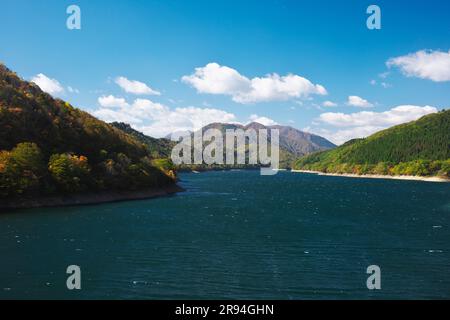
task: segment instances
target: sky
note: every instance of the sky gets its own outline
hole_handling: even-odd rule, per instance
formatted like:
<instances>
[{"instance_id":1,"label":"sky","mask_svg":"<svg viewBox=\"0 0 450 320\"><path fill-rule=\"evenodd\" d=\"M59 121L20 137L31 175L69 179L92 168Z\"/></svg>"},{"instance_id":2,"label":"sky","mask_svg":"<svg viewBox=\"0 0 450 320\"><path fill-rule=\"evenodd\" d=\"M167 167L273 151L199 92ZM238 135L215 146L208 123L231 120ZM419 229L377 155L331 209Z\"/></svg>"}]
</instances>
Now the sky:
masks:
<instances>
[{"instance_id":1,"label":"sky","mask_svg":"<svg viewBox=\"0 0 450 320\"><path fill-rule=\"evenodd\" d=\"M174 132L197 129L211 122L233 122L245 124L255 120L267 125L276 124L286 125L321 135L338 144L353 138L364 137L390 126L410 121L450 106L450 1L436 0L423 1L351 0L336 1L238 0L118 0L114 1L92 0L0 0L0 61L25 79L37 83L44 91L63 99L105 121L123 121L151 136L162 137ZM368 29L366 22L370 15L365 10L374 3L381 9L381 29ZM67 20L71 15L65 12L70 5L77 5L81 12L81 29L68 29Z\"/></svg>"}]
</instances>

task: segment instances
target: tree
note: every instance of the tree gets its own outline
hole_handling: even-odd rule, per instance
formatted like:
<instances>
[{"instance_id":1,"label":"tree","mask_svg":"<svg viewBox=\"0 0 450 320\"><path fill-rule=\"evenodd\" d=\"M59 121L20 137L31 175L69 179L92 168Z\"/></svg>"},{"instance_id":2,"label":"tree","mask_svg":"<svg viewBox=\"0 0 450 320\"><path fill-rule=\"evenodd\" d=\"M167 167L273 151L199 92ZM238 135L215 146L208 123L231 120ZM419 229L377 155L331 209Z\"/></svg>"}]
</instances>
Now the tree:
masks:
<instances>
[{"instance_id":1,"label":"tree","mask_svg":"<svg viewBox=\"0 0 450 320\"><path fill-rule=\"evenodd\" d=\"M389 166L384 162L379 162L372 171L376 174L383 175L387 175L389 171Z\"/></svg>"},{"instance_id":2,"label":"tree","mask_svg":"<svg viewBox=\"0 0 450 320\"><path fill-rule=\"evenodd\" d=\"M450 159L449 159L442 162L440 172L439 170L439 175L444 176L448 178L450 178Z\"/></svg>"},{"instance_id":3,"label":"tree","mask_svg":"<svg viewBox=\"0 0 450 320\"><path fill-rule=\"evenodd\" d=\"M66 192L78 192L86 190L89 184L89 177L90 169L87 158L83 156L79 156L68 154L53 154L50 158L48 165L49 173L50 171L52 177L61 188Z\"/></svg>"},{"instance_id":4,"label":"tree","mask_svg":"<svg viewBox=\"0 0 450 320\"><path fill-rule=\"evenodd\" d=\"M45 163L40 148L34 143L25 142L27 143L19 143L11 152L5 151L0 152L0 184L1 194L4 196L13 196L39 190L41 181L46 172L45 167Z\"/></svg>"}]
</instances>

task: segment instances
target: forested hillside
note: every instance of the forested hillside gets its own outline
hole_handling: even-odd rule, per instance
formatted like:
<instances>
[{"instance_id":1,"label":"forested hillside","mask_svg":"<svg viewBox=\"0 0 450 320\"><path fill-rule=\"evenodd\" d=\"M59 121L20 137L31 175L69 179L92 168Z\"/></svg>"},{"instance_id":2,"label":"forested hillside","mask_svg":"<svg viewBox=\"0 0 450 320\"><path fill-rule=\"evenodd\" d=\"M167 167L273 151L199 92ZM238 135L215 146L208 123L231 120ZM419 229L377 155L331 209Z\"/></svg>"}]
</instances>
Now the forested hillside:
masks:
<instances>
[{"instance_id":1,"label":"forested hillside","mask_svg":"<svg viewBox=\"0 0 450 320\"><path fill-rule=\"evenodd\" d=\"M271 129L279 130L279 167L283 169L292 168L294 162L298 157L309 154L313 152L330 149L335 147L334 144L322 137L307 133L288 126L282 126L278 125L274 126L266 126L256 122L253 122L246 125L223 123L212 123L202 128L203 132L207 131L209 129L217 129L225 136L227 130L245 130L252 129L257 132L261 129L266 129L268 133L268 140L271 141ZM253 166L245 165L234 165L238 168L259 167L260 165ZM203 170L202 166L196 166L196 170ZM248 144L245 149L248 158Z\"/></svg>"},{"instance_id":2,"label":"forested hillside","mask_svg":"<svg viewBox=\"0 0 450 320\"><path fill-rule=\"evenodd\" d=\"M347 173L368 174L366 173L401 175L416 175L423 176L434 175L449 176L450 166L450 110L444 110L438 113L425 116L416 121L396 126L379 132L365 139L355 139L333 150L313 154L299 159L295 165L295 169L311 170L336 173Z\"/></svg>"},{"instance_id":3,"label":"forested hillside","mask_svg":"<svg viewBox=\"0 0 450 320\"><path fill-rule=\"evenodd\" d=\"M35 84L23 80L0 63L0 198L6 199L22 196L32 196L74 193L89 191L110 190L134 190L146 188L153 188L174 183L172 178L152 165L150 152L144 144L121 130L97 119L87 113L73 107L70 103L57 99L44 92Z\"/></svg>"},{"instance_id":4,"label":"forested hillside","mask_svg":"<svg viewBox=\"0 0 450 320\"><path fill-rule=\"evenodd\" d=\"M134 137L138 141L139 141L145 145L153 158L171 158L171 151L176 144L177 143L166 138L161 138L159 139L148 136L143 133L132 128L129 124L116 122L112 122L111 125Z\"/></svg>"},{"instance_id":5,"label":"forested hillside","mask_svg":"<svg viewBox=\"0 0 450 320\"><path fill-rule=\"evenodd\" d=\"M322 137L300 131L291 127L283 126L265 126L259 123L254 122L244 126L239 124L223 123L211 123L201 129L203 133L210 129L216 129L222 132L224 138L227 130L234 130L243 129L241 130L253 129L257 131L260 129L268 129L269 138L270 140L270 129L278 129L280 133L280 168L291 168L295 160L300 156L316 151L330 149L336 146ZM170 158L172 149L177 143L168 139L156 139L148 136L136 130L132 129L130 125L116 122L111 125L130 134L147 146L152 155L161 159L154 163L162 163L163 158ZM260 168L259 164L255 165L221 164L208 165L204 164L194 164L188 165L185 164L177 166L177 170L193 170L198 171L237 168L241 169ZM165 162L164 168L170 168L169 160ZM248 144L245 151L248 164ZM193 133L186 133L191 135L192 140ZM204 147L209 144L205 143Z\"/></svg>"}]
</instances>

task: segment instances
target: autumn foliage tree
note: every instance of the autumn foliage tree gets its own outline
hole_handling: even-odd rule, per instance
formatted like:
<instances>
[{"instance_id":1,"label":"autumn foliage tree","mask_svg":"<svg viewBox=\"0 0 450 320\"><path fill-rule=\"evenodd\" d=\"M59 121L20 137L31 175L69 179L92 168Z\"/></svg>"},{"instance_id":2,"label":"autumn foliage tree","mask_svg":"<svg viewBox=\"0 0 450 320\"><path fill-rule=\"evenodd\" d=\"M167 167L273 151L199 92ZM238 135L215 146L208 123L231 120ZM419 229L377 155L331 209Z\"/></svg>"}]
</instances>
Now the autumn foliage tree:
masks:
<instances>
[{"instance_id":1,"label":"autumn foliage tree","mask_svg":"<svg viewBox=\"0 0 450 320\"><path fill-rule=\"evenodd\" d=\"M84 156L79 156L68 154L56 154L51 156L48 165L48 169L52 177L58 185L66 192L78 192L86 190L89 185L89 178L90 168L88 163L88 159Z\"/></svg>"},{"instance_id":2,"label":"autumn foliage tree","mask_svg":"<svg viewBox=\"0 0 450 320\"><path fill-rule=\"evenodd\" d=\"M33 143L20 143L12 151L0 151L0 193L3 195L21 195L21 194L33 191L39 191L41 186L41 182L46 173L45 163L44 162L42 153L39 147Z\"/></svg>"},{"instance_id":3,"label":"autumn foliage tree","mask_svg":"<svg viewBox=\"0 0 450 320\"><path fill-rule=\"evenodd\" d=\"M129 134L104 122L60 99L56 99L44 92L35 84L25 81L0 62L0 205L15 198L43 196L47 195L54 196L61 193L90 192L154 188L172 184L176 181L162 171L148 164L151 160L151 151L146 145Z\"/></svg>"}]
</instances>

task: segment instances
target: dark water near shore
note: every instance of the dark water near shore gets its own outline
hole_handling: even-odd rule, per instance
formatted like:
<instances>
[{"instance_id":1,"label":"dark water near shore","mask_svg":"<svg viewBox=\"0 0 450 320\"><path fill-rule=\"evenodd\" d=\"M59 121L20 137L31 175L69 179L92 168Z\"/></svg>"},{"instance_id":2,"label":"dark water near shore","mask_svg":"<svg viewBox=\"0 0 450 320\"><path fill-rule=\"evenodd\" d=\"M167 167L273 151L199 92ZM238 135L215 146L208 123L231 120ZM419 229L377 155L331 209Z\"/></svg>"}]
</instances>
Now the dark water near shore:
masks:
<instances>
[{"instance_id":1,"label":"dark water near shore","mask_svg":"<svg viewBox=\"0 0 450 320\"><path fill-rule=\"evenodd\" d=\"M388 180L330 177L282 172L275 176L260 176L258 171L233 171L180 175L187 192L165 198L77 207L24 210L0 215L0 298L115 299L342 299L415 299L450 298L450 184ZM75 292L66 289L66 267L73 264L81 266L82 290ZM366 268L373 264L381 266L382 290L374 292L366 288Z\"/></svg>"}]
</instances>

